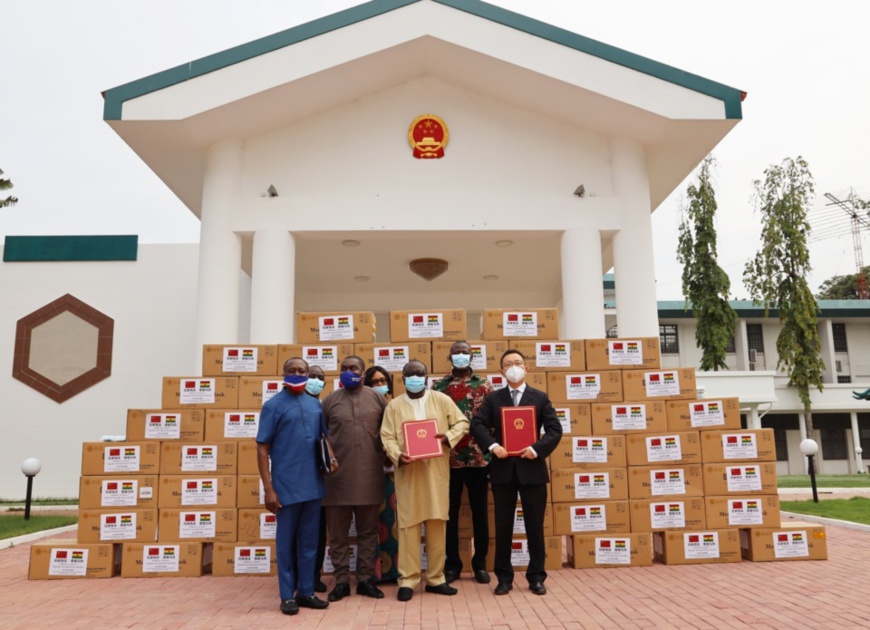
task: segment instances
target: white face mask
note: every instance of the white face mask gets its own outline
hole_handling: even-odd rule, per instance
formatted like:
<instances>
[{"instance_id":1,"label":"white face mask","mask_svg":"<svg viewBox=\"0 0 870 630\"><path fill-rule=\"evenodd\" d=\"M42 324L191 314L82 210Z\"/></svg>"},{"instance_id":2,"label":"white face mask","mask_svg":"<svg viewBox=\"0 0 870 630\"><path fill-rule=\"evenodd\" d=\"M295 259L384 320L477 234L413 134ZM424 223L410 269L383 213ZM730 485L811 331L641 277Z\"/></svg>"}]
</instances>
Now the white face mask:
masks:
<instances>
[{"instance_id":1,"label":"white face mask","mask_svg":"<svg viewBox=\"0 0 870 630\"><path fill-rule=\"evenodd\" d=\"M514 365L505 370L505 375L510 383L518 383L522 382L524 378L526 373L524 368L518 365Z\"/></svg>"}]
</instances>

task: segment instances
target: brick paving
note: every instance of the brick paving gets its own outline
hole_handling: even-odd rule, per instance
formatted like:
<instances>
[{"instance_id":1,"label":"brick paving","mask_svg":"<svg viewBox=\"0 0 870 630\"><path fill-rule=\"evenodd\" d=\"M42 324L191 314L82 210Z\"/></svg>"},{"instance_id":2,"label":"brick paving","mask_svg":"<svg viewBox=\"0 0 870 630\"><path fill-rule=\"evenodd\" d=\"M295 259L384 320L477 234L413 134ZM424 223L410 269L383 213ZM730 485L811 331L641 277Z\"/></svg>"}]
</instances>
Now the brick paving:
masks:
<instances>
[{"instance_id":1,"label":"brick paving","mask_svg":"<svg viewBox=\"0 0 870 630\"><path fill-rule=\"evenodd\" d=\"M870 628L870 584L865 567L870 566L870 532L828 526L829 561L730 564L582 570L566 569L550 572L547 596L539 597L528 592L520 574L510 595L496 598L491 592L494 585L479 585L465 575L457 585L461 592L454 598L416 592L413 600L405 605L395 600L396 586L385 585L386 599L374 600L354 595L322 612L303 609L296 617L285 617L278 612L277 577L123 579L28 581L29 543L0 551L0 628L238 628L251 629L288 627L338 629L431 630L437 628L480 629L695 628Z\"/></svg>"}]
</instances>

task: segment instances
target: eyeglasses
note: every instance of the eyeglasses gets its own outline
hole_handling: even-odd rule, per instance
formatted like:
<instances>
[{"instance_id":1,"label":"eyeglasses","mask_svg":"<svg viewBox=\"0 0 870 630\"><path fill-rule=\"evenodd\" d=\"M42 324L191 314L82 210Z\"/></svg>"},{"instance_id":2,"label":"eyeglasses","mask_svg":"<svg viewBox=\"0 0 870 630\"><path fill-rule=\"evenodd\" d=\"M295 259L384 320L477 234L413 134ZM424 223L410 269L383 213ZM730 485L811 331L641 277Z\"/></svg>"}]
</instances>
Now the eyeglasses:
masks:
<instances>
[{"instance_id":1,"label":"eyeglasses","mask_svg":"<svg viewBox=\"0 0 870 630\"><path fill-rule=\"evenodd\" d=\"M373 386L385 385L389 383L385 377L381 377L379 378L374 378L370 381Z\"/></svg>"},{"instance_id":2,"label":"eyeglasses","mask_svg":"<svg viewBox=\"0 0 870 630\"><path fill-rule=\"evenodd\" d=\"M525 365L524 361L522 360L512 361L514 362L507 361L502 364L502 368L505 369L515 366L524 367Z\"/></svg>"}]
</instances>

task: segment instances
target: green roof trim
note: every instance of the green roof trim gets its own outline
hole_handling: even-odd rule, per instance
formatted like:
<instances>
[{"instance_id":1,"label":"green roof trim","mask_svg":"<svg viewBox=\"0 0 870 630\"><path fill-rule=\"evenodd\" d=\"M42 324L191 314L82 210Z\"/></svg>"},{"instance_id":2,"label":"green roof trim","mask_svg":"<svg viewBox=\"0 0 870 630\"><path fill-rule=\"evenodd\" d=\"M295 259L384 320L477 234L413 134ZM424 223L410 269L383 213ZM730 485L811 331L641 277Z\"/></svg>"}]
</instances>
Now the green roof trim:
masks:
<instances>
[{"instance_id":1,"label":"green roof trim","mask_svg":"<svg viewBox=\"0 0 870 630\"><path fill-rule=\"evenodd\" d=\"M62 262L85 261L136 261L138 252L138 235L117 235L115 236L6 236L3 254L3 262Z\"/></svg>"},{"instance_id":2,"label":"green roof trim","mask_svg":"<svg viewBox=\"0 0 870 630\"><path fill-rule=\"evenodd\" d=\"M104 94L104 120L121 120L124 102L297 43L389 12L423 0L373 0L368 2L256 40L187 63L108 90ZM432 0L432 1L579 51L723 101L726 119L742 119L742 96L741 91L572 32L478 0Z\"/></svg>"},{"instance_id":3,"label":"green roof trim","mask_svg":"<svg viewBox=\"0 0 870 630\"><path fill-rule=\"evenodd\" d=\"M870 317L870 300L817 300L820 318L857 318ZM686 301L657 301L658 315L660 319L695 319L690 306L686 311ZM765 311L763 305L757 304L750 300L736 300L729 302L739 318L765 318ZM778 318L779 314L777 309L769 309L767 318Z\"/></svg>"}]
</instances>

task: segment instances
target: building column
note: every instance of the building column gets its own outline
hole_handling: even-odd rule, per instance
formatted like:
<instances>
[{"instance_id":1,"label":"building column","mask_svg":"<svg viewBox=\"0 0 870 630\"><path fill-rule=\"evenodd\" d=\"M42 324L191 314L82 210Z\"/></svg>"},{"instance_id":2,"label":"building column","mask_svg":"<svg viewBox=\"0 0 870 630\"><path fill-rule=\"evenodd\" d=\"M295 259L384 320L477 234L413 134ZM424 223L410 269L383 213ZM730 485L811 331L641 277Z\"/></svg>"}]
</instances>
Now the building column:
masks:
<instances>
[{"instance_id":1,"label":"building column","mask_svg":"<svg viewBox=\"0 0 870 630\"><path fill-rule=\"evenodd\" d=\"M820 355L825 365L825 369L822 373L822 379L823 383L837 383L836 361L833 338L833 331L832 322L829 318L825 318L818 321L820 344Z\"/></svg>"},{"instance_id":2,"label":"building column","mask_svg":"<svg viewBox=\"0 0 870 630\"><path fill-rule=\"evenodd\" d=\"M291 344L294 340L295 316L294 312L295 292L295 237L289 232L282 229L263 229L255 232L253 238L251 289L251 311L250 338L252 344Z\"/></svg>"},{"instance_id":3,"label":"building column","mask_svg":"<svg viewBox=\"0 0 870 630\"><path fill-rule=\"evenodd\" d=\"M747 419L747 429L762 429L760 417L758 411L758 403L752 403L749 407L749 415Z\"/></svg>"},{"instance_id":4,"label":"building column","mask_svg":"<svg viewBox=\"0 0 870 630\"><path fill-rule=\"evenodd\" d=\"M227 140L213 146L207 151L201 208L201 231L199 251L198 302L196 342L196 353L201 364L203 344L230 344L238 342L241 259L241 239L232 231L232 216L241 186L242 172L242 143L236 140Z\"/></svg>"},{"instance_id":5,"label":"building column","mask_svg":"<svg viewBox=\"0 0 870 630\"><path fill-rule=\"evenodd\" d=\"M614 261L617 316L619 336L657 337L659 333L655 278L649 183L645 152L642 146L634 141L616 138L611 141L611 175L614 195L620 199L622 215L621 228L614 238Z\"/></svg>"},{"instance_id":6,"label":"building column","mask_svg":"<svg viewBox=\"0 0 870 630\"><path fill-rule=\"evenodd\" d=\"M562 308L560 339L573 339L604 338L606 333L604 310L602 255L600 235L597 229L575 227L564 230L561 240Z\"/></svg>"},{"instance_id":7,"label":"building column","mask_svg":"<svg viewBox=\"0 0 870 630\"><path fill-rule=\"evenodd\" d=\"M804 412L798 412L799 425L800 443L807 439L807 433L806 416ZM801 457L803 461L803 474L808 474L809 470L808 465L808 457L801 453ZM818 475L818 454L815 458L816 472Z\"/></svg>"},{"instance_id":8,"label":"building column","mask_svg":"<svg viewBox=\"0 0 870 630\"><path fill-rule=\"evenodd\" d=\"M863 461L863 451L861 447L860 431L858 421L858 415L856 411L850 412L851 428L852 434L856 469L855 472L862 473L866 471Z\"/></svg>"}]
</instances>

